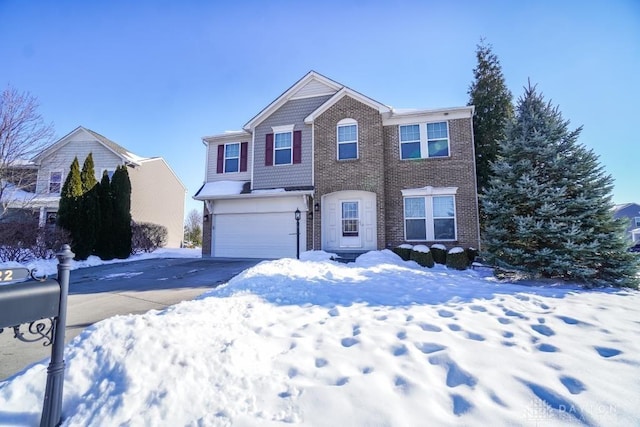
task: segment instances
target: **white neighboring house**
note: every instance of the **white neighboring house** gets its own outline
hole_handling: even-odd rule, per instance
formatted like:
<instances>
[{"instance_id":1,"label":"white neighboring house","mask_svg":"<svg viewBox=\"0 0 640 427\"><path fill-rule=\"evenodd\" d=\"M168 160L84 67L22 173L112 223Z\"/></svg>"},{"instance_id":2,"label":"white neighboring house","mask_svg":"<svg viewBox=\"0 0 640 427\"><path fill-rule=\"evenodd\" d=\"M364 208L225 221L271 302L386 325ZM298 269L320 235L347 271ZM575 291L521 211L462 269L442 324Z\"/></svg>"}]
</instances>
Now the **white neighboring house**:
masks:
<instances>
[{"instance_id":1,"label":"white neighboring house","mask_svg":"<svg viewBox=\"0 0 640 427\"><path fill-rule=\"evenodd\" d=\"M145 158L134 154L107 138L89 129L80 126L43 150L31 160L30 167L37 169L37 178L33 192L17 189L10 191L3 197L8 211L30 211L38 215L40 225L55 222L60 198L60 192L68 173L73 160L76 156L81 167L88 154L92 153L97 181L100 181L105 170L111 175L119 165L127 165L131 185L131 209L132 219L136 222L147 222L165 226L168 232L167 247L180 247L184 233L184 218L186 187L162 157Z\"/></svg>"}]
</instances>

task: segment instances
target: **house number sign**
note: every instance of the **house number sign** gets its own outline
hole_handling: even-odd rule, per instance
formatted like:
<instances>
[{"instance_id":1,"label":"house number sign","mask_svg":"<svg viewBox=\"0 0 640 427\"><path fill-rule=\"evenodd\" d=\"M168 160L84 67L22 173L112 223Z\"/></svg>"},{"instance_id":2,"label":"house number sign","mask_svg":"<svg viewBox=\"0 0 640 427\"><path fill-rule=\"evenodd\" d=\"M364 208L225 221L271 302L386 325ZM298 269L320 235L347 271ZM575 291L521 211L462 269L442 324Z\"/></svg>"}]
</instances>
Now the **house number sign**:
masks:
<instances>
[{"instance_id":1,"label":"house number sign","mask_svg":"<svg viewBox=\"0 0 640 427\"><path fill-rule=\"evenodd\" d=\"M30 271L25 268L13 268L11 269L0 269L0 283L11 282L23 280L27 279L30 275Z\"/></svg>"}]
</instances>

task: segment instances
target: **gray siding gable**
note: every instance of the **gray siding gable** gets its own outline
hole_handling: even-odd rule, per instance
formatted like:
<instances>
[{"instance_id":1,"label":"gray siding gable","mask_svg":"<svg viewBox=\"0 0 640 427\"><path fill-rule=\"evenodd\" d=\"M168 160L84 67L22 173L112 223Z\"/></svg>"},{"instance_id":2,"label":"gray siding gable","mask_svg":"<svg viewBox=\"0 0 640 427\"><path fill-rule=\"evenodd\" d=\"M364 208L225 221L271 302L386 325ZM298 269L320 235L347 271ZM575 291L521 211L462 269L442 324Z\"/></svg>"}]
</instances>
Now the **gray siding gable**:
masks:
<instances>
[{"instance_id":1,"label":"gray siding gable","mask_svg":"<svg viewBox=\"0 0 640 427\"><path fill-rule=\"evenodd\" d=\"M252 185L253 189L264 189L305 186L313 185L313 169L312 126L304 124L304 119L329 99L331 95L290 100L259 124L254 131L254 145L253 181ZM265 144L266 134L272 133L272 126L282 126L295 124L294 131L302 131L301 164L265 166Z\"/></svg>"}]
</instances>

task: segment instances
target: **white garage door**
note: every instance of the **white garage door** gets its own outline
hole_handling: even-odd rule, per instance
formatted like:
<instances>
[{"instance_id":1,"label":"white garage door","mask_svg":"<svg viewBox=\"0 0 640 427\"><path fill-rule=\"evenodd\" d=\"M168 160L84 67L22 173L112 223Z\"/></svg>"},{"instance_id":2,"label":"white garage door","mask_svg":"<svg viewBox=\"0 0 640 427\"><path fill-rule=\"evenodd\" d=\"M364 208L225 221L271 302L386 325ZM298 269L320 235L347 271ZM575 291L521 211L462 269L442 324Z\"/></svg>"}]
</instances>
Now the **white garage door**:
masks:
<instances>
[{"instance_id":1,"label":"white garage door","mask_svg":"<svg viewBox=\"0 0 640 427\"><path fill-rule=\"evenodd\" d=\"M218 257L267 258L296 257L296 223L292 212L276 212L274 213L246 213L218 214L214 215L213 244L213 256ZM300 252L304 251L306 247L306 218L303 214L300 223Z\"/></svg>"}]
</instances>

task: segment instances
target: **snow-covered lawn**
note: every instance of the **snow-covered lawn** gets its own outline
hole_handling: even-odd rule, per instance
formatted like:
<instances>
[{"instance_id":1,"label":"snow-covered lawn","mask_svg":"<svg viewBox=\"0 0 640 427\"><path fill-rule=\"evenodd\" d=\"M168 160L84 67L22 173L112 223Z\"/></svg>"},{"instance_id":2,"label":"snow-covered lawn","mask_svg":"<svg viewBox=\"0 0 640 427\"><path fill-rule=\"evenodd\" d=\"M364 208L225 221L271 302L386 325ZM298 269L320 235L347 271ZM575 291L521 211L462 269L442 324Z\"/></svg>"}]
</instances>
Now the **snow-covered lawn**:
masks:
<instances>
[{"instance_id":1,"label":"snow-covered lawn","mask_svg":"<svg viewBox=\"0 0 640 427\"><path fill-rule=\"evenodd\" d=\"M261 263L195 301L183 302L164 311L110 318L88 328L67 347L63 413L65 426L269 426L290 424L311 426L572 425L635 426L640 418L640 292L614 289L587 291L575 286L500 283L483 273L451 271L440 265L428 270L384 251L368 253L349 265L322 260L324 254L310 253L305 261L286 259ZM0 425L38 425L46 376L46 361L33 366L0 385Z\"/></svg>"}]
</instances>

